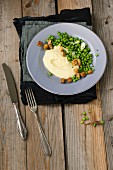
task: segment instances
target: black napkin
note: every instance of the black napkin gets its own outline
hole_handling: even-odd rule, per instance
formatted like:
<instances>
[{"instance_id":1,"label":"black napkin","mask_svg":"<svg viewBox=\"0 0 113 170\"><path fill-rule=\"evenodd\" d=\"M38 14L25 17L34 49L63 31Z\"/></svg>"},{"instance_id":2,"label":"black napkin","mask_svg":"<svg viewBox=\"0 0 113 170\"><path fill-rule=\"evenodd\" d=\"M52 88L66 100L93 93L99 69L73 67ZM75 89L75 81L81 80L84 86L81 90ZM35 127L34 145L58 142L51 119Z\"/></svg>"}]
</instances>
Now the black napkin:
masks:
<instances>
[{"instance_id":1,"label":"black napkin","mask_svg":"<svg viewBox=\"0 0 113 170\"><path fill-rule=\"evenodd\" d=\"M35 82L31 81L22 81L24 80L23 75L24 77L23 71L24 71L22 67L22 55L21 51L24 50L24 46L23 48L20 40L19 56L21 69L21 80L20 84L21 94L22 103L26 105L27 103L25 95L25 88L30 87L32 88L37 102L37 104L76 104L74 103L79 104L86 103L93 100L97 98L96 95L96 85L91 88L85 92L74 95L67 95L69 96L61 95L57 95L46 91L36 84ZM21 40L22 32L22 30L24 26L26 21L40 21L59 22L69 22L73 23L78 22L86 22L87 25L91 25L91 20L90 9L88 8L82 8L84 9L68 10L62 10L60 14L47 16L48 17L31 17L15 18L14 20L14 24Z\"/></svg>"}]
</instances>

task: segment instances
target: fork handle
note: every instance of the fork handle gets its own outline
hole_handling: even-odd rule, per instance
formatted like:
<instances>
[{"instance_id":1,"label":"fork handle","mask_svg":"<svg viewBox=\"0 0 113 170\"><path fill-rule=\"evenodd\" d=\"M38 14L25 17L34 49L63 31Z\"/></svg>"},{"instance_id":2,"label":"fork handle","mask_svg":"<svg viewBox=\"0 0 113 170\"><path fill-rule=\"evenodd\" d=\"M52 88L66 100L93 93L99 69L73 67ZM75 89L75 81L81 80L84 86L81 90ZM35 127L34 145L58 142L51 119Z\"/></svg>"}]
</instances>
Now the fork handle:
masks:
<instances>
[{"instance_id":1,"label":"fork handle","mask_svg":"<svg viewBox=\"0 0 113 170\"><path fill-rule=\"evenodd\" d=\"M43 150L45 154L45 155L50 156L51 156L52 153L51 148L45 135L43 130L38 116L36 112L35 115L35 116L37 120L38 124L39 131L41 143Z\"/></svg>"}]
</instances>

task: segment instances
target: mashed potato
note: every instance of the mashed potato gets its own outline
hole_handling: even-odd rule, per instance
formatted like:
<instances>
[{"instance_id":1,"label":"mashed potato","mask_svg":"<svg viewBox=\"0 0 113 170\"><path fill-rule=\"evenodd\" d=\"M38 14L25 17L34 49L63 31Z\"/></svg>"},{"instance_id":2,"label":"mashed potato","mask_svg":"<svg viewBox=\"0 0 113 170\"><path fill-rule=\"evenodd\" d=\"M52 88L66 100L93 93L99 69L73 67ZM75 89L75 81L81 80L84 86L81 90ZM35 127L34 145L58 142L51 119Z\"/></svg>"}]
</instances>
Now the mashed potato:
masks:
<instances>
[{"instance_id":1,"label":"mashed potato","mask_svg":"<svg viewBox=\"0 0 113 170\"><path fill-rule=\"evenodd\" d=\"M75 75L74 69L75 67L73 68L71 63L67 60L67 57L63 57L63 55L61 51L60 50L60 46L55 46L54 49L48 50L45 51L45 54L43 58L43 62L45 66L51 73L60 78L64 78L66 79Z\"/></svg>"}]
</instances>

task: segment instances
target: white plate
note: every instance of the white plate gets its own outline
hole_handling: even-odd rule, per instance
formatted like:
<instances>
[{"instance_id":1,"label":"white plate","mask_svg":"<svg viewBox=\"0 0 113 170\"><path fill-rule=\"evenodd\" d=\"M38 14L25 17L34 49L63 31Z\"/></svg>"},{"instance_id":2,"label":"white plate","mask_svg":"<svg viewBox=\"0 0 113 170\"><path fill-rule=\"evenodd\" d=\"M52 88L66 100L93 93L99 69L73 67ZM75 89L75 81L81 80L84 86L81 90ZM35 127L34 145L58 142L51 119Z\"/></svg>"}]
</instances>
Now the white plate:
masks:
<instances>
[{"instance_id":1,"label":"white plate","mask_svg":"<svg viewBox=\"0 0 113 170\"><path fill-rule=\"evenodd\" d=\"M107 58L106 56L106 52L103 44L99 38L95 33L83 26L77 24L67 23L62 23L60 24L56 24L48 27L39 32L33 39L30 44L27 51L26 60L28 70L31 76L36 83L41 87L46 90L55 94L64 95L71 95L80 93L87 90L93 86L99 81L103 74L105 70ZM49 77L47 74L47 70L44 66L43 61L44 52L43 48L37 46L37 42L40 41L44 43L45 43L45 41L49 35L53 35L56 36L58 31L62 32L66 32L70 35L74 36L75 37L79 37L85 41L89 46L93 55L93 63L95 70L93 74L89 75L84 78L81 79L75 83L65 84L61 84L60 82L60 78L58 78L54 76ZM95 55L97 52L99 55L97 58Z\"/></svg>"}]
</instances>

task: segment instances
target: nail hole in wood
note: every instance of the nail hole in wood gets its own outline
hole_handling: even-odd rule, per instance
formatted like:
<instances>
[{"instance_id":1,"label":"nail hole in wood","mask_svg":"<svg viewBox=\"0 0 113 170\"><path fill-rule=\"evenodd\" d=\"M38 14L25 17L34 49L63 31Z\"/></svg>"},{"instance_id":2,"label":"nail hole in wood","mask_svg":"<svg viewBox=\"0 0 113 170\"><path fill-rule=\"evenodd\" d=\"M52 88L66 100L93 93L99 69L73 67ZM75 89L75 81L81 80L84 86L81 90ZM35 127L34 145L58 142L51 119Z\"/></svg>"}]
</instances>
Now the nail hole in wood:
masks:
<instances>
[{"instance_id":1,"label":"nail hole in wood","mask_svg":"<svg viewBox=\"0 0 113 170\"><path fill-rule=\"evenodd\" d=\"M108 21L106 19L105 24L108 24Z\"/></svg>"}]
</instances>

